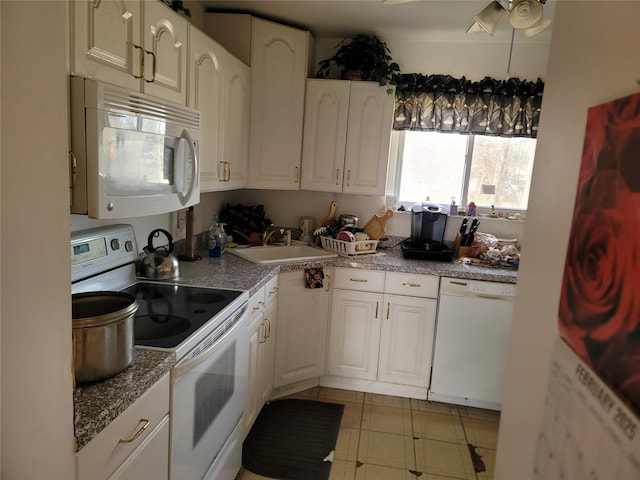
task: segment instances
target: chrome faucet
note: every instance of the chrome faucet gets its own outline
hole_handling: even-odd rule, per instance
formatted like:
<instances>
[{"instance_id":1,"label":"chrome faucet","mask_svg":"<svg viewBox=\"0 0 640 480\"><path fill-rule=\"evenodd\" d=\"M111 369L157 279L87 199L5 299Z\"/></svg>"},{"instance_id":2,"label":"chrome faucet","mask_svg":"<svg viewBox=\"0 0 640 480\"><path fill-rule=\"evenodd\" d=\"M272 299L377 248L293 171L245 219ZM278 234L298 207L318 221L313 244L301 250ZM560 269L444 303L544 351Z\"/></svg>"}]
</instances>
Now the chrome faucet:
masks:
<instances>
[{"instance_id":1,"label":"chrome faucet","mask_svg":"<svg viewBox=\"0 0 640 480\"><path fill-rule=\"evenodd\" d=\"M291 232L289 229L285 229L281 227L277 227L271 224L265 230L262 236L263 241L263 245L266 246L271 242L271 244L287 245L291 245ZM274 235L279 238L278 242L271 241Z\"/></svg>"}]
</instances>

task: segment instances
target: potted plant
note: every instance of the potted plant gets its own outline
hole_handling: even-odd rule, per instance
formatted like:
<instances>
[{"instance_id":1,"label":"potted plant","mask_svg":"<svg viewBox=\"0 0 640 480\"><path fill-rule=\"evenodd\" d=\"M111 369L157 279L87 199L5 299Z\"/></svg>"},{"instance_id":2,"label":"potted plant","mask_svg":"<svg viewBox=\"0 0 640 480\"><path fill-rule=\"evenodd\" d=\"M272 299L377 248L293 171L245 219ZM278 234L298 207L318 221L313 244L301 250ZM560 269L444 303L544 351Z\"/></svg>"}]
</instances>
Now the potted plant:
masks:
<instances>
[{"instance_id":1,"label":"potted plant","mask_svg":"<svg viewBox=\"0 0 640 480\"><path fill-rule=\"evenodd\" d=\"M376 81L380 86L389 85L396 85L400 68L397 63L392 61L391 53L385 42L374 35L359 34L350 39L344 39L336 46L337 50L333 57L320 61L316 77L326 79L333 67L343 67L342 76L346 79L353 80ZM386 92L390 94L394 91L389 87Z\"/></svg>"}]
</instances>

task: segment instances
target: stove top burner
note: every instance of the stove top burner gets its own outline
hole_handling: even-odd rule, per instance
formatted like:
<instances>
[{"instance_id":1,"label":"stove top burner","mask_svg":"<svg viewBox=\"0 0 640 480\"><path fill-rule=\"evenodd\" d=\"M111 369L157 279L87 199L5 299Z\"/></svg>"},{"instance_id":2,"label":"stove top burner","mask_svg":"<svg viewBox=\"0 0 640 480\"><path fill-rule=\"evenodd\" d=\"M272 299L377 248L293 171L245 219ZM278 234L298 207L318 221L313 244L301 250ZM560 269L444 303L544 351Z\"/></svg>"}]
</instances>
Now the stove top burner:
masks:
<instances>
[{"instance_id":1,"label":"stove top burner","mask_svg":"<svg viewBox=\"0 0 640 480\"><path fill-rule=\"evenodd\" d=\"M207 292L205 293L199 292L201 293L187 293L186 299L189 303L212 304L225 301L225 297L222 295Z\"/></svg>"},{"instance_id":2,"label":"stove top burner","mask_svg":"<svg viewBox=\"0 0 640 480\"><path fill-rule=\"evenodd\" d=\"M122 291L131 294L138 300L139 308L135 315L134 328L134 341L135 345L163 348L173 348L179 345L203 325L212 319L239 296L242 292L234 290L227 290L178 285L161 284L146 282L139 282L127 288Z\"/></svg>"},{"instance_id":3,"label":"stove top burner","mask_svg":"<svg viewBox=\"0 0 640 480\"><path fill-rule=\"evenodd\" d=\"M174 296L178 286L172 285L164 285L142 283L142 284L135 284L136 294L140 294L140 299L145 300L156 300L160 299L167 298Z\"/></svg>"},{"instance_id":4,"label":"stove top burner","mask_svg":"<svg viewBox=\"0 0 640 480\"><path fill-rule=\"evenodd\" d=\"M134 329L135 342L144 341L148 342L178 335L188 330L192 324L186 319L181 317L175 316L147 315L135 316Z\"/></svg>"}]
</instances>

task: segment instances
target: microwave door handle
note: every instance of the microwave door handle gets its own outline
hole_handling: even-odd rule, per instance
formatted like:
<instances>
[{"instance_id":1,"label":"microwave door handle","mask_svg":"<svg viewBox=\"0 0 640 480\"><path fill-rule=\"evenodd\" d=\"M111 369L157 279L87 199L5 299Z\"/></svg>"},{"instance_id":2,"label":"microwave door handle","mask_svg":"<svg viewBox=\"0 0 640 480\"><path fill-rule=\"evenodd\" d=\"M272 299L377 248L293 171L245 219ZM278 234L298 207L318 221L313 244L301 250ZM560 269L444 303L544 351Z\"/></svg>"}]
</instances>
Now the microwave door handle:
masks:
<instances>
[{"instance_id":1,"label":"microwave door handle","mask_svg":"<svg viewBox=\"0 0 640 480\"><path fill-rule=\"evenodd\" d=\"M191 176L191 180L190 184L188 188L184 194L180 192L179 195L180 200L183 205L187 203L191 197L194 189L198 181L199 171L199 159L196 151L195 151L193 139L187 130L184 130L181 137L185 140L193 158Z\"/></svg>"}]
</instances>

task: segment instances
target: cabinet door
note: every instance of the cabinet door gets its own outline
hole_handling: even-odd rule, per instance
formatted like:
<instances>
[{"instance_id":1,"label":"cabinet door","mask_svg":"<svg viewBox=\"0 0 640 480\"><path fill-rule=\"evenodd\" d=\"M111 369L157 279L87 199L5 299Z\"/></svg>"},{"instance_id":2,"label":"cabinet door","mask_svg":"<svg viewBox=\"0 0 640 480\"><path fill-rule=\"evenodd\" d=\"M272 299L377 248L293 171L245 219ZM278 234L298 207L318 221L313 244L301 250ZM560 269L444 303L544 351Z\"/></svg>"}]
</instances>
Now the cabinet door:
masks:
<instances>
[{"instance_id":1,"label":"cabinet door","mask_svg":"<svg viewBox=\"0 0 640 480\"><path fill-rule=\"evenodd\" d=\"M330 374L369 380L376 380L377 372L383 295L375 293L340 290L333 289L328 353L329 357L328 366Z\"/></svg>"},{"instance_id":2,"label":"cabinet door","mask_svg":"<svg viewBox=\"0 0 640 480\"><path fill-rule=\"evenodd\" d=\"M378 370L378 381L423 387L428 387L431 365L436 314L437 300L395 295L384 295L384 317L381 328L380 349L380 356Z\"/></svg>"},{"instance_id":3,"label":"cabinet door","mask_svg":"<svg viewBox=\"0 0 640 480\"><path fill-rule=\"evenodd\" d=\"M259 352L262 330L262 323L264 303L265 302L261 301L254 312L249 319L248 330L249 343L248 354L247 391L245 399L244 418L244 430L245 436L249 432L262 406L259 402L260 393L259 390Z\"/></svg>"},{"instance_id":4,"label":"cabinet door","mask_svg":"<svg viewBox=\"0 0 640 480\"><path fill-rule=\"evenodd\" d=\"M188 22L159 1L144 1L144 30L143 37L145 50L153 53L153 55L145 54L143 91L182 105L186 105L186 86Z\"/></svg>"},{"instance_id":5,"label":"cabinet door","mask_svg":"<svg viewBox=\"0 0 640 480\"><path fill-rule=\"evenodd\" d=\"M345 179L343 189L344 193L384 195L385 191L390 139L392 124L394 101L394 94L388 95L385 87L380 87L377 83L369 82L351 82L345 161Z\"/></svg>"},{"instance_id":6,"label":"cabinet door","mask_svg":"<svg viewBox=\"0 0 640 480\"><path fill-rule=\"evenodd\" d=\"M141 82L133 76L140 74L139 64L142 52L133 46L141 46L141 4L139 0L103 0L99 2L87 0L70 1L71 63L71 72L79 75L138 90Z\"/></svg>"},{"instance_id":7,"label":"cabinet door","mask_svg":"<svg viewBox=\"0 0 640 480\"><path fill-rule=\"evenodd\" d=\"M225 128L224 151L222 160L225 176L225 181L220 188L225 190L243 188L247 185L249 150L250 104L250 68L227 52L225 59L225 81L223 93L225 100L225 107L224 124Z\"/></svg>"},{"instance_id":8,"label":"cabinet door","mask_svg":"<svg viewBox=\"0 0 640 480\"><path fill-rule=\"evenodd\" d=\"M309 39L308 32L262 20L252 17L251 66L252 83L251 90L251 132L249 177L248 186L254 188L298 190L299 183L306 76L308 59Z\"/></svg>"},{"instance_id":9,"label":"cabinet door","mask_svg":"<svg viewBox=\"0 0 640 480\"><path fill-rule=\"evenodd\" d=\"M349 100L350 82L338 80L308 79L305 106L303 145L301 172L301 189L308 190L338 192L342 192L344 172L344 164Z\"/></svg>"},{"instance_id":10,"label":"cabinet door","mask_svg":"<svg viewBox=\"0 0 640 480\"><path fill-rule=\"evenodd\" d=\"M277 387L321 376L324 372L326 349L326 341L330 294L329 288L305 289L304 272L298 271L279 273L278 331L274 382ZM328 282L327 274L324 282Z\"/></svg>"},{"instance_id":11,"label":"cabinet door","mask_svg":"<svg viewBox=\"0 0 640 480\"><path fill-rule=\"evenodd\" d=\"M261 326L261 335L258 356L258 362L259 378L258 382L259 388L259 408L269 399L274 386L274 372L276 341L276 329L278 312L277 309L277 302L271 302L266 305Z\"/></svg>"},{"instance_id":12,"label":"cabinet door","mask_svg":"<svg viewBox=\"0 0 640 480\"><path fill-rule=\"evenodd\" d=\"M224 49L206 35L195 28L190 28L189 51L189 66L190 70L189 91L189 106L200 111L201 117L200 164L200 187L202 192L220 190L219 186L224 180L221 174L222 170L221 166L223 149L223 96L224 80L223 61Z\"/></svg>"}]
</instances>

